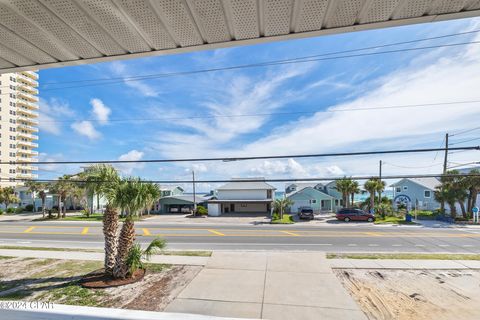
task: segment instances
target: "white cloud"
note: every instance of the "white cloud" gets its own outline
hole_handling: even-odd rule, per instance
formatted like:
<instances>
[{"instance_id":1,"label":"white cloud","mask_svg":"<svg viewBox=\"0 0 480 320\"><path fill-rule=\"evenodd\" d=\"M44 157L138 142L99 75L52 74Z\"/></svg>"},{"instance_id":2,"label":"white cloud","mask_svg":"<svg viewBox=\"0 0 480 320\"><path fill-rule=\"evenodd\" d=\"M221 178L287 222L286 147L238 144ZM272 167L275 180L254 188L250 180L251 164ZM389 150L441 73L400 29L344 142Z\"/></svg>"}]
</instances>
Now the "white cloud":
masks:
<instances>
[{"instance_id":1,"label":"white cloud","mask_svg":"<svg viewBox=\"0 0 480 320\"><path fill-rule=\"evenodd\" d=\"M66 102L56 99L52 99L48 100L40 99L39 106L39 127L42 132L47 132L56 135L60 135L62 127L62 121L65 121L65 119L75 116L74 112Z\"/></svg>"},{"instance_id":2,"label":"white cloud","mask_svg":"<svg viewBox=\"0 0 480 320\"><path fill-rule=\"evenodd\" d=\"M365 81L355 88L355 94L347 102L333 105L327 110L334 111L349 109L349 112L320 112L308 117L302 116L272 130L265 131L258 140L248 143L235 141L244 134L256 134L264 129L269 117L235 118L225 118L186 120L180 124L192 129L189 133L166 133L156 148L167 157L225 156L266 155L320 153L340 150L349 151L421 147L438 147L445 132L453 132L478 125L480 109L476 104L463 104L409 108L397 108L362 111L354 109L369 107L382 107L455 101L478 100L478 89L480 82L480 62L477 58L480 46L472 45L461 49L441 50L422 55L381 77ZM280 73L265 75L262 80L240 77L224 82L224 96L217 96L204 105L211 115L271 112L292 98L284 91L289 79L306 72ZM243 162L225 163L208 167L209 174L226 177L254 174L293 176L305 173L310 176L332 176L368 174L377 174L379 157L339 157L297 162L299 166L285 161ZM406 156L396 155L382 157L388 162L413 168L386 167L387 173L421 173L431 169L417 168L432 165L433 153ZM313 82L309 87L328 86L346 86L336 77L327 81ZM467 160L474 158L476 153L468 153L469 157L462 156ZM433 166L432 172L438 172Z\"/></svg>"},{"instance_id":3,"label":"white cloud","mask_svg":"<svg viewBox=\"0 0 480 320\"><path fill-rule=\"evenodd\" d=\"M111 113L111 109L104 104L100 99L96 98L92 99L91 99L90 103L92 107L92 112L96 120L98 120L100 124L104 124L108 123L109 117Z\"/></svg>"},{"instance_id":4,"label":"white cloud","mask_svg":"<svg viewBox=\"0 0 480 320\"><path fill-rule=\"evenodd\" d=\"M140 169L144 167L144 163L125 163L121 164L116 164L115 166L123 173L128 175L132 173L134 169ZM130 161L141 160L145 153L137 150L132 150L127 153L123 154L119 156L118 160L126 161Z\"/></svg>"},{"instance_id":5,"label":"white cloud","mask_svg":"<svg viewBox=\"0 0 480 320\"><path fill-rule=\"evenodd\" d=\"M156 97L160 94L160 90L144 82L140 81L126 81L129 79L125 79L137 73L138 75L138 70L133 72L129 71L124 63L117 61L110 63L110 68L112 72L118 76L123 77L125 85L137 90L135 91L147 97Z\"/></svg>"},{"instance_id":6,"label":"white cloud","mask_svg":"<svg viewBox=\"0 0 480 320\"><path fill-rule=\"evenodd\" d=\"M98 132L90 121L76 121L78 122L74 122L71 126L71 128L79 134L87 137L92 140L95 140L100 138L101 136L100 132Z\"/></svg>"}]
</instances>

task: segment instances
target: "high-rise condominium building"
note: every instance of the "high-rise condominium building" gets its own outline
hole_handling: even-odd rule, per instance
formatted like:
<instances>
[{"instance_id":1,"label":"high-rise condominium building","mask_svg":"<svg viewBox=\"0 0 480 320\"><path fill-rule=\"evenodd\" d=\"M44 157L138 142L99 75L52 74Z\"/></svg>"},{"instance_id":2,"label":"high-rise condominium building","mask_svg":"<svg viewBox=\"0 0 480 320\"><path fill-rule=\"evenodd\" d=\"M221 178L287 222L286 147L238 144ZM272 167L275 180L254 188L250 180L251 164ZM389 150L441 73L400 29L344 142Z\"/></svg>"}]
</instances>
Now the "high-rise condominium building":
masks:
<instances>
[{"instance_id":1,"label":"high-rise condominium building","mask_svg":"<svg viewBox=\"0 0 480 320\"><path fill-rule=\"evenodd\" d=\"M23 184L22 179L35 179L39 176L33 172L39 169L34 165L38 160L38 151L33 150L39 146L37 142L38 138L38 76L37 72L26 71L16 73L0 74L0 163L0 184L2 187L9 186L17 186ZM15 162L24 162L20 163L15 164Z\"/></svg>"}]
</instances>

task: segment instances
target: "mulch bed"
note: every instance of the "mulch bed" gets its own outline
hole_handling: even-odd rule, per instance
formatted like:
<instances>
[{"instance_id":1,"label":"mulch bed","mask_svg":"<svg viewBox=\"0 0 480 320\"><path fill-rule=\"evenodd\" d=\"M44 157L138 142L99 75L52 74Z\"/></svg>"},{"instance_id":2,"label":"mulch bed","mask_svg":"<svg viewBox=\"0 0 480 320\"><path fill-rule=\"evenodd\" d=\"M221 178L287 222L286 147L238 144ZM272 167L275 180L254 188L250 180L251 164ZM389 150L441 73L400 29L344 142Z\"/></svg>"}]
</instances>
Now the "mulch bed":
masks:
<instances>
[{"instance_id":1,"label":"mulch bed","mask_svg":"<svg viewBox=\"0 0 480 320\"><path fill-rule=\"evenodd\" d=\"M104 269L100 269L84 276L79 282L82 287L95 289L102 288L116 287L120 286L134 283L139 281L143 279L146 273L146 269L139 269L135 272L131 278L121 279L115 279L109 275L104 274Z\"/></svg>"}]
</instances>

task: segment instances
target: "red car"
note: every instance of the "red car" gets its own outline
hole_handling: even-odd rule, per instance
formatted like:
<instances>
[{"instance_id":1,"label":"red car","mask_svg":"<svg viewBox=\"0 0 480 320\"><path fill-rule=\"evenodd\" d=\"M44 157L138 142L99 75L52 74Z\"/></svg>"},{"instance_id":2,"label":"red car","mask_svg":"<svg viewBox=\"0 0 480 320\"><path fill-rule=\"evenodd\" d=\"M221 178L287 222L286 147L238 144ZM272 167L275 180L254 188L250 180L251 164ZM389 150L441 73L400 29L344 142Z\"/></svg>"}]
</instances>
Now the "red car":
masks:
<instances>
[{"instance_id":1,"label":"red car","mask_svg":"<svg viewBox=\"0 0 480 320\"><path fill-rule=\"evenodd\" d=\"M336 217L338 220L342 220L346 222L353 221L364 221L373 222L375 219L374 215L366 212L360 209L348 208L343 208L345 209L341 209L337 212Z\"/></svg>"}]
</instances>

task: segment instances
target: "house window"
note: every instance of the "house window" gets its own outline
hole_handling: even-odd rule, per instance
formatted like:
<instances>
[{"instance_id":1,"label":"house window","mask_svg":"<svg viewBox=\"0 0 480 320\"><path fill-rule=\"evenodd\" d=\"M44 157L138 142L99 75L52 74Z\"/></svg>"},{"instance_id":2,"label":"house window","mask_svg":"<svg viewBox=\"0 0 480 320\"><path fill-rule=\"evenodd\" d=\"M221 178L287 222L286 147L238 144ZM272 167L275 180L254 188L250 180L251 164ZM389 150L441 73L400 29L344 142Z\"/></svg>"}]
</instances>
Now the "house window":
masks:
<instances>
[{"instance_id":1,"label":"house window","mask_svg":"<svg viewBox=\"0 0 480 320\"><path fill-rule=\"evenodd\" d=\"M335 201L335 205L338 205L339 201L337 198Z\"/></svg>"},{"instance_id":2,"label":"house window","mask_svg":"<svg viewBox=\"0 0 480 320\"><path fill-rule=\"evenodd\" d=\"M272 190L267 190L267 197L268 199L272 198Z\"/></svg>"},{"instance_id":3,"label":"house window","mask_svg":"<svg viewBox=\"0 0 480 320\"><path fill-rule=\"evenodd\" d=\"M431 196L431 191L429 190L424 190L424 198L430 198Z\"/></svg>"},{"instance_id":4,"label":"house window","mask_svg":"<svg viewBox=\"0 0 480 320\"><path fill-rule=\"evenodd\" d=\"M317 201L314 199L310 200L311 205L312 204L315 204Z\"/></svg>"},{"instance_id":5,"label":"house window","mask_svg":"<svg viewBox=\"0 0 480 320\"><path fill-rule=\"evenodd\" d=\"M395 190L395 192L400 193L401 191L401 187L396 187Z\"/></svg>"},{"instance_id":6,"label":"house window","mask_svg":"<svg viewBox=\"0 0 480 320\"><path fill-rule=\"evenodd\" d=\"M407 186L403 186L403 190L406 191L408 190L408 187Z\"/></svg>"}]
</instances>

